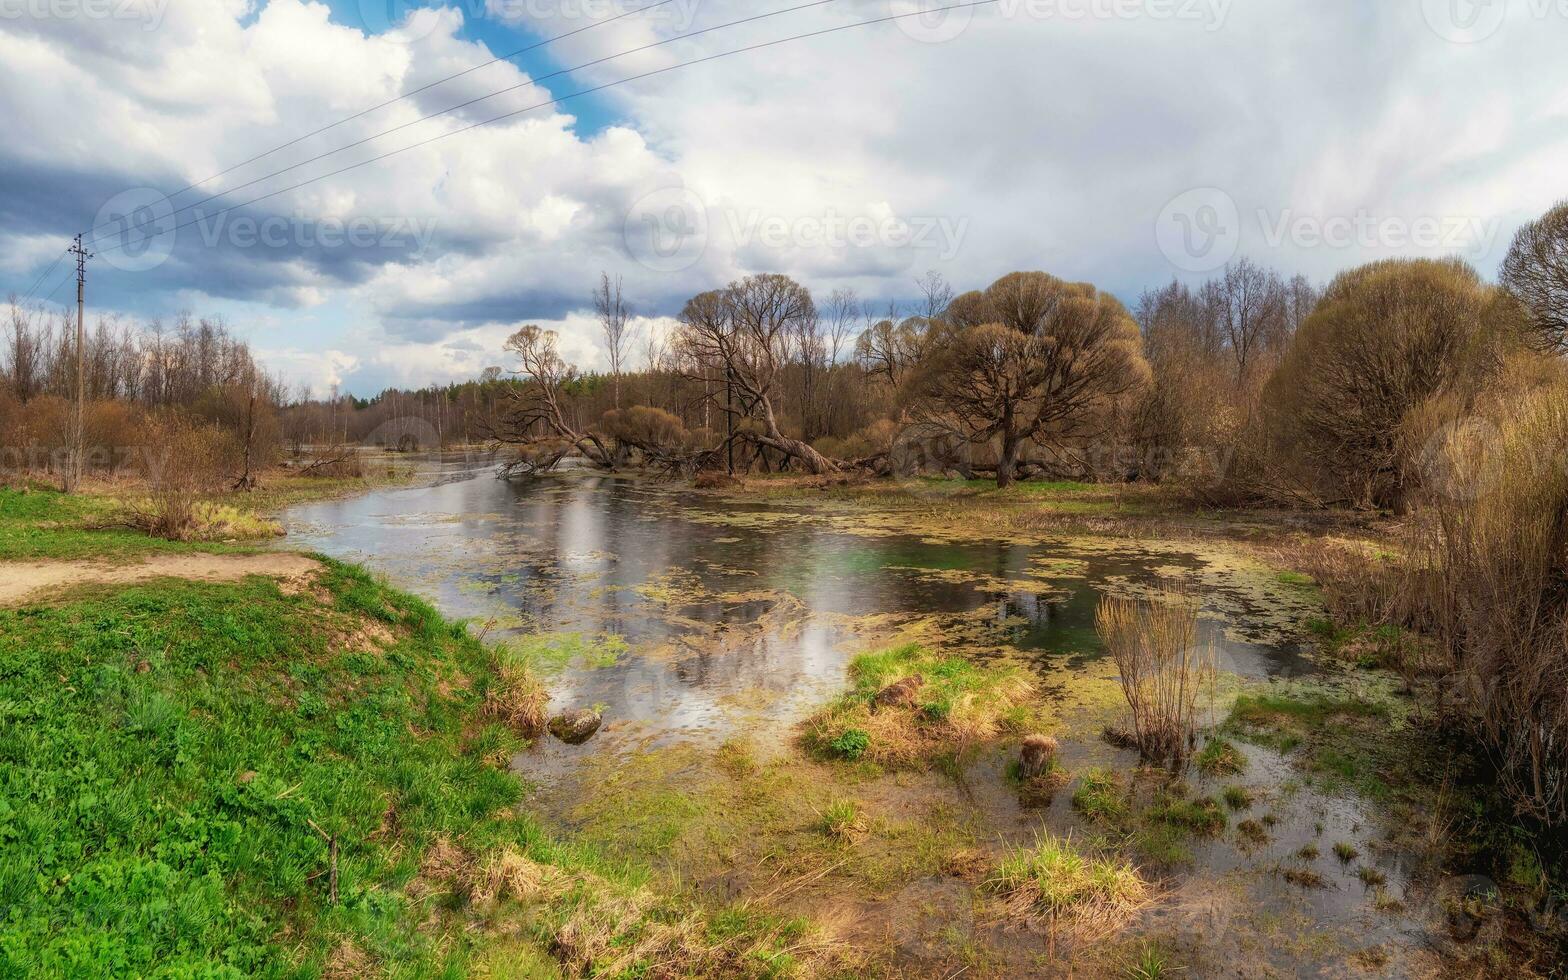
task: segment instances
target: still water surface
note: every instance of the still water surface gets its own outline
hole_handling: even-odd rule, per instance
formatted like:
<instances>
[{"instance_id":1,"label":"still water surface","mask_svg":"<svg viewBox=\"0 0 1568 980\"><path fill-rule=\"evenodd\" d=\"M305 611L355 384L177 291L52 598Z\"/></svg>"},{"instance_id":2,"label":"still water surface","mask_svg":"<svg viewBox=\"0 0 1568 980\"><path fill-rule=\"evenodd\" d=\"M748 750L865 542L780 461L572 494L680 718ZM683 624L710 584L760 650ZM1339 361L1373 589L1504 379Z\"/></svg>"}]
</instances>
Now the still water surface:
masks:
<instances>
[{"instance_id":1,"label":"still water surface","mask_svg":"<svg viewBox=\"0 0 1568 980\"><path fill-rule=\"evenodd\" d=\"M1200 632L1219 650L1221 666L1247 677L1293 675L1309 669L1280 623L1279 595L1258 591L1257 582L1180 546L1002 540L943 540L866 511L707 496L670 484L577 472L523 484L497 480L490 468L446 460L434 482L293 508L284 515L291 545L363 563L435 602L444 613L489 625L489 635L582 634L561 649L604 648L601 637L612 636L609 658L589 655L564 664L551 680L557 707L603 704L608 718L633 723L644 734L709 731L732 722L735 703L760 690L769 694L766 724L788 725L843 686L846 661L864 645L865 624L895 625L923 615L958 623L972 653L1024 660L1046 679L1064 666L1102 655L1094 630L1094 611L1102 590L1156 589L1173 576L1188 578L1207 608Z\"/></svg>"}]
</instances>

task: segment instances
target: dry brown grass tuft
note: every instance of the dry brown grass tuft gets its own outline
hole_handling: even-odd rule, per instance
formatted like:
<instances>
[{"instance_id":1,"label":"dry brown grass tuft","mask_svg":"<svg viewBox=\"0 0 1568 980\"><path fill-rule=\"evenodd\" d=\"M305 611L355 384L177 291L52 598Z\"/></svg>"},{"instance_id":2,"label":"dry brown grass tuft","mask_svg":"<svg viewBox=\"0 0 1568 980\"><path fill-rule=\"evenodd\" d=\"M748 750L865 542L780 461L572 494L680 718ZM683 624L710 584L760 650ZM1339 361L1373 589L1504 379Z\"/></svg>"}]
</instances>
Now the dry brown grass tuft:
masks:
<instances>
[{"instance_id":1,"label":"dry brown grass tuft","mask_svg":"<svg viewBox=\"0 0 1568 980\"><path fill-rule=\"evenodd\" d=\"M1443 601L1431 616L1450 653L1468 705L1474 709L1479 731L1497 761L1503 785L1521 811L1552 824L1568 824L1568 466L1568 385L1558 383L1517 398L1496 416L1494 436L1477 452L1472 440L1456 439L1442 448L1440 458L1453 490L1435 500L1440 526L1429 550L1415 556L1436 581L1431 593Z\"/></svg>"},{"instance_id":2,"label":"dry brown grass tuft","mask_svg":"<svg viewBox=\"0 0 1568 980\"><path fill-rule=\"evenodd\" d=\"M531 739L539 737L545 729L549 696L543 684L525 665L504 662L497 664L487 686L482 711L483 717L500 722L520 736Z\"/></svg>"},{"instance_id":3,"label":"dry brown grass tuft","mask_svg":"<svg viewBox=\"0 0 1568 980\"><path fill-rule=\"evenodd\" d=\"M1165 599L1150 602L1111 596L1103 597L1096 615L1097 628L1118 667L1122 687L1132 712L1135 740L1142 753L1150 759L1180 763L1193 747L1198 699L1205 686L1212 692L1216 669L1213 648L1197 639L1197 602L1177 587Z\"/></svg>"}]
</instances>

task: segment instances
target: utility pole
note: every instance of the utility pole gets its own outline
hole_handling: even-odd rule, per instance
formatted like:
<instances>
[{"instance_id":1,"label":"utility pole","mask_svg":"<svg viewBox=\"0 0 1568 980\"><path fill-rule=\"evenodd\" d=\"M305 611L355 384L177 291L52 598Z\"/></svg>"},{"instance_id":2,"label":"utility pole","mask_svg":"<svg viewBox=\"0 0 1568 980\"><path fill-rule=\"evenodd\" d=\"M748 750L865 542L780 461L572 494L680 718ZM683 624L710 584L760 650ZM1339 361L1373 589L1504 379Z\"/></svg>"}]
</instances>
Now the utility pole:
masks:
<instances>
[{"instance_id":1,"label":"utility pole","mask_svg":"<svg viewBox=\"0 0 1568 980\"><path fill-rule=\"evenodd\" d=\"M84 315L86 261L94 255L84 249L81 234L77 234L69 252L76 257L77 283L76 366L76 401L73 425L72 456L66 492L75 492L82 482L85 450L85 342Z\"/></svg>"}]
</instances>

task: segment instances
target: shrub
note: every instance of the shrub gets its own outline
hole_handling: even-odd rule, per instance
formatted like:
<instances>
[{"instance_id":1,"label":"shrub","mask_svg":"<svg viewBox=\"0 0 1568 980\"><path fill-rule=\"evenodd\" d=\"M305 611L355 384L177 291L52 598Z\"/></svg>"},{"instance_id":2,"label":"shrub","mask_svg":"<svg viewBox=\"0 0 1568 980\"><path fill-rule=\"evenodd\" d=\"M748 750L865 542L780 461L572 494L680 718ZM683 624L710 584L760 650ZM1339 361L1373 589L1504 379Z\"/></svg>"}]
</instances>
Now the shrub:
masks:
<instances>
[{"instance_id":1,"label":"shrub","mask_svg":"<svg viewBox=\"0 0 1568 980\"><path fill-rule=\"evenodd\" d=\"M1485 361L1491 339L1516 318L1515 307L1460 260L1389 260L1360 267L1337 276L1310 317L1303 324L1264 394L1271 457L1281 470L1280 479L1321 501L1402 508L1412 487L1413 469L1397 437L1408 413L1451 383L1475 372Z\"/></svg>"},{"instance_id":2,"label":"shrub","mask_svg":"<svg viewBox=\"0 0 1568 980\"><path fill-rule=\"evenodd\" d=\"M1568 385L1558 384L1518 397L1496 420L1496 436L1478 453L1450 444L1445 458L1466 491L1438 499L1439 526L1427 552L1416 559L1434 581L1431 593L1439 603L1431 617L1448 651L1478 732L1496 761L1502 785L1522 811L1553 825L1568 822L1568 584L1568 471L1559 464L1568 452Z\"/></svg>"},{"instance_id":3,"label":"shrub","mask_svg":"<svg viewBox=\"0 0 1568 980\"><path fill-rule=\"evenodd\" d=\"M870 736L865 730L852 728L844 731L830 741L829 745L836 754L852 761L860 759L870 746Z\"/></svg>"},{"instance_id":4,"label":"shrub","mask_svg":"<svg viewBox=\"0 0 1568 980\"><path fill-rule=\"evenodd\" d=\"M1117 664L1124 693L1132 711L1135 741L1147 758L1177 763L1186 757L1194 737L1197 701L1204 683L1212 683L1215 667L1212 647L1197 641L1197 604L1179 590L1166 601L1147 601L1111 596L1103 597L1096 614L1097 630Z\"/></svg>"},{"instance_id":5,"label":"shrub","mask_svg":"<svg viewBox=\"0 0 1568 980\"><path fill-rule=\"evenodd\" d=\"M198 508L201 495L217 490L223 474L223 460L228 448L228 436L219 429L175 416L149 421L144 434L148 447L141 462L151 496L130 506L130 524L152 535L175 540L191 540L202 536Z\"/></svg>"}]
</instances>

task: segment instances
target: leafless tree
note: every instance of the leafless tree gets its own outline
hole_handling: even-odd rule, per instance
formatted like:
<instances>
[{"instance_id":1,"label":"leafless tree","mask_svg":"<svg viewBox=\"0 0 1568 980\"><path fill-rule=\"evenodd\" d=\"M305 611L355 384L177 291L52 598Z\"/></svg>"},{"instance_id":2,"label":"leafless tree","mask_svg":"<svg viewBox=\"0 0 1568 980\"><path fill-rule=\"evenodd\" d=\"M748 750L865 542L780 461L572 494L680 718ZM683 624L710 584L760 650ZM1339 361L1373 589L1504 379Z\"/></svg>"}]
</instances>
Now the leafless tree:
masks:
<instances>
[{"instance_id":1,"label":"leafless tree","mask_svg":"<svg viewBox=\"0 0 1568 980\"><path fill-rule=\"evenodd\" d=\"M613 283L607 273L601 273L600 284L594 295L595 308L606 342L612 375L615 407L619 408L621 404L621 377L626 344L629 315L623 299L621 277L617 276Z\"/></svg>"},{"instance_id":2,"label":"leafless tree","mask_svg":"<svg viewBox=\"0 0 1568 980\"><path fill-rule=\"evenodd\" d=\"M1222 275L1204 286L1204 298L1212 313L1222 341L1231 354L1235 364L1235 378L1238 389L1245 383L1260 351L1269 345L1276 345L1285 334L1285 288L1278 274L1244 258L1236 263L1227 265Z\"/></svg>"},{"instance_id":3,"label":"leafless tree","mask_svg":"<svg viewBox=\"0 0 1568 980\"><path fill-rule=\"evenodd\" d=\"M860 300L854 288L842 287L830 294L823 310L823 319L826 325L828 348L828 360L830 364L838 364L843 353L847 352L850 339L862 314Z\"/></svg>"},{"instance_id":4,"label":"leafless tree","mask_svg":"<svg viewBox=\"0 0 1568 980\"><path fill-rule=\"evenodd\" d=\"M688 302L682 313L679 340L683 353L695 364L716 366L726 374L726 390L718 406L736 418L750 420L755 427L740 432L747 440L796 460L814 475L835 471L840 467L806 443L783 433L774 401L780 375L794 352L803 324L818 316L808 289L786 276L762 273L736 282L723 290L701 294Z\"/></svg>"},{"instance_id":5,"label":"leafless tree","mask_svg":"<svg viewBox=\"0 0 1568 980\"><path fill-rule=\"evenodd\" d=\"M921 305L918 313L928 324L936 322L944 317L955 296L954 291L943 275L935 270L931 270L915 281L921 296Z\"/></svg>"},{"instance_id":6,"label":"leafless tree","mask_svg":"<svg viewBox=\"0 0 1568 980\"><path fill-rule=\"evenodd\" d=\"M1527 224L1518 231L1500 270L1500 282L1528 311L1534 329L1536 346L1540 349L1561 354L1568 353L1568 201L1562 201L1538 220Z\"/></svg>"},{"instance_id":7,"label":"leafless tree","mask_svg":"<svg viewBox=\"0 0 1568 980\"><path fill-rule=\"evenodd\" d=\"M497 442L522 447L523 452L511 466L511 472L531 473L549 470L574 452L601 468L614 469L615 455L599 436L590 431L581 431L572 421L565 402L563 388L577 378L577 371L560 356L556 334L529 323L512 334L505 343L505 349L519 358L519 368L513 372L525 382L509 392L494 437Z\"/></svg>"}]
</instances>

